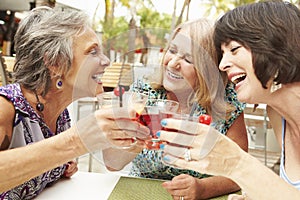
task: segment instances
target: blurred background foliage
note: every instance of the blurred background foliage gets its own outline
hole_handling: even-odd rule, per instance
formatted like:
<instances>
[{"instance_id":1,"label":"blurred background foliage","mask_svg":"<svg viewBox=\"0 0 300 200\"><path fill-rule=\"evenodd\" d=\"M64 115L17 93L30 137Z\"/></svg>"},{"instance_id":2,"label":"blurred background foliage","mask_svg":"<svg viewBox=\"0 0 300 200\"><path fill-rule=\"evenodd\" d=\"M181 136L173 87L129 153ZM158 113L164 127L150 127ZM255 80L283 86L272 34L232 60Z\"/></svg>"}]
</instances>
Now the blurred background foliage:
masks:
<instances>
[{"instance_id":1,"label":"blurred background foliage","mask_svg":"<svg viewBox=\"0 0 300 200\"><path fill-rule=\"evenodd\" d=\"M130 52L138 49L145 53L149 47L153 47L164 48L167 43L168 37L177 25L189 19L188 17L190 5L192 1L201 1L201 2L205 8L203 13L199 13L199 17L207 17L216 19L227 11L241 5L255 2L258 0L185 0L182 7L177 7L178 3L177 0L167 0L170 2L170 6L174 6L173 10L173 14L164 14L158 11L153 4L151 0L105 0L105 14L103 20L95 21L95 26L101 25L102 29L102 39L104 47L108 50L112 49L119 52ZM128 16L115 17L115 8L117 4L127 8L131 14ZM299 5L299 0L291 0L292 3ZM176 16L175 11L180 9L180 15ZM133 57L129 56L129 62L132 62ZM106 55L110 55L108 51Z\"/></svg>"},{"instance_id":2,"label":"blurred background foliage","mask_svg":"<svg viewBox=\"0 0 300 200\"><path fill-rule=\"evenodd\" d=\"M257 1L258 0L159 0L171 7L174 13L168 14L159 11L163 8L154 6L155 1L149 0L99 0L92 16L93 26L94 30L98 33L103 43L103 45L107 51L106 53L110 58L110 51L119 52L123 54L130 52L140 52L145 53L151 47L156 47L159 49L163 49L167 43L168 37L177 25L189 19L190 5L196 2L197 4L201 3L201 10L199 10L199 17L207 17L212 19L216 19L227 11L232 9L235 7ZM10 23L9 20L0 26L2 27L2 33L0 33L1 41L12 41L14 29L16 23ZM56 7L60 4L58 0L30 0L30 7L32 8L45 5L52 7ZM290 0L290 2L299 5L299 0ZM5 20L8 16L1 17ZM15 12L11 12L11 17ZM99 14L102 14L101 18L99 18ZM123 11L119 11L121 7ZM15 22L15 20L11 20L10 21Z\"/></svg>"},{"instance_id":3,"label":"blurred background foliage","mask_svg":"<svg viewBox=\"0 0 300 200\"><path fill-rule=\"evenodd\" d=\"M102 30L102 40L104 46L108 51L112 49L121 52L129 52L135 49L146 49L154 46L162 49L167 43L167 37L177 25L188 19L189 10L191 1L202 1L205 8L204 13L199 13L200 17L205 17L216 18L225 12L237 6L249 3L255 2L255 0L185 0L181 8L177 8L178 3L177 0L169 0L170 6L174 5L173 14L164 14L159 12L154 6L151 0L105 0L105 14L103 20L98 21L94 21L95 30L100 23ZM115 8L117 4L127 8L130 14L129 16L116 17ZM175 15L176 10L180 10L179 16Z\"/></svg>"}]
</instances>

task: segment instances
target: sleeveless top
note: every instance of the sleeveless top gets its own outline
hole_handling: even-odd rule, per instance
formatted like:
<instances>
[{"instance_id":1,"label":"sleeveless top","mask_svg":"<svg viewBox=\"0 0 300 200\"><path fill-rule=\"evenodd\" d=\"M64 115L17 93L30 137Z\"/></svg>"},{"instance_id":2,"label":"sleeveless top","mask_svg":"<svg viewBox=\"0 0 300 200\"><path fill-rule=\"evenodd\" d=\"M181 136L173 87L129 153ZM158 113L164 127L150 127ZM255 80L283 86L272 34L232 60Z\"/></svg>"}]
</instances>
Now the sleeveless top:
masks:
<instances>
[{"instance_id":1,"label":"sleeveless top","mask_svg":"<svg viewBox=\"0 0 300 200\"><path fill-rule=\"evenodd\" d=\"M70 118L67 108L62 112L58 118L56 123L57 129L57 133L52 133L41 117L37 114L23 95L19 83L15 83L1 87L0 88L0 95L12 102L15 108L15 115L13 123L13 133L9 149L25 146L38 141L51 137L64 131L70 127ZM4 199L7 200L32 199L38 195L44 188L54 183L59 179L60 179L66 169L66 165L62 165L40 175L10 190L0 194L0 200Z\"/></svg>"},{"instance_id":2,"label":"sleeveless top","mask_svg":"<svg viewBox=\"0 0 300 200\"><path fill-rule=\"evenodd\" d=\"M281 153L280 170L280 177L288 183L293 186L299 190L300 190L300 180L295 182L292 182L287 175L285 169L285 145L284 141L285 137L285 124L286 126L285 120L286 119L282 118L282 148Z\"/></svg>"},{"instance_id":3,"label":"sleeveless top","mask_svg":"<svg viewBox=\"0 0 300 200\"><path fill-rule=\"evenodd\" d=\"M132 165L129 174L131 176L149 178L159 179L170 180L174 177L181 174L188 174L194 177L198 178L202 178L210 176L206 174L202 174L196 171L183 169L174 168L166 165L162 162L162 150L153 150L143 149L141 153L138 154L132 162ZM223 134L225 134L238 116L242 113L244 109L246 104L242 103L237 100L236 93L234 89L232 84L227 84L225 92L225 100L235 107L235 110L232 111L229 119L225 120L220 120L212 123L211 125L216 129ZM132 89L132 90L148 94L150 99L167 99L167 94L164 88L156 90L153 90L149 84L140 82L141 83L134 83ZM202 114L206 114L206 110L199 104L193 116L198 116Z\"/></svg>"}]
</instances>

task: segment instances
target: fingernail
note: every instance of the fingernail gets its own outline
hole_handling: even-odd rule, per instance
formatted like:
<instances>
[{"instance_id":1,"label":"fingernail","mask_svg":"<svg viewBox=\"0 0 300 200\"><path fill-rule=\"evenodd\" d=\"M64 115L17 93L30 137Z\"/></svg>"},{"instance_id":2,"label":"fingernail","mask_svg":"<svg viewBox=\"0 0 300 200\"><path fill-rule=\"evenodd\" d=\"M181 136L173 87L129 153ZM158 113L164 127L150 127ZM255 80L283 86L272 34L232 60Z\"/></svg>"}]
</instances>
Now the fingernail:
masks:
<instances>
[{"instance_id":1,"label":"fingernail","mask_svg":"<svg viewBox=\"0 0 300 200\"><path fill-rule=\"evenodd\" d=\"M161 124L162 126L166 126L167 124L167 122L164 118L162 121L161 119Z\"/></svg>"},{"instance_id":2,"label":"fingernail","mask_svg":"<svg viewBox=\"0 0 300 200\"><path fill-rule=\"evenodd\" d=\"M160 144L160 148L162 151L165 147L165 144Z\"/></svg>"},{"instance_id":3,"label":"fingernail","mask_svg":"<svg viewBox=\"0 0 300 200\"><path fill-rule=\"evenodd\" d=\"M164 161L169 162L170 161L170 157L168 156L164 156L163 159Z\"/></svg>"},{"instance_id":4,"label":"fingernail","mask_svg":"<svg viewBox=\"0 0 300 200\"><path fill-rule=\"evenodd\" d=\"M156 131L156 136L159 137L161 136L161 132L159 130L157 133Z\"/></svg>"}]
</instances>

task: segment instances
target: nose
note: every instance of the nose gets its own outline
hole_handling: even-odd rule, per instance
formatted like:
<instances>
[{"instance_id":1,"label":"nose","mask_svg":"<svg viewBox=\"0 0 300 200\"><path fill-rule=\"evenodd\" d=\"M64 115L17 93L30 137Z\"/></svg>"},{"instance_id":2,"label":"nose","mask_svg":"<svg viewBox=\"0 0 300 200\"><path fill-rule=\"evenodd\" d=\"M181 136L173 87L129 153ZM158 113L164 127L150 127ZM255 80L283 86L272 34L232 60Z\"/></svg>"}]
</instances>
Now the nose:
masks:
<instances>
[{"instance_id":1,"label":"nose","mask_svg":"<svg viewBox=\"0 0 300 200\"><path fill-rule=\"evenodd\" d=\"M182 58L183 57L177 54L173 54L175 55L170 56L169 63L168 61L168 66L173 67L173 68L178 67L180 62Z\"/></svg>"},{"instance_id":2,"label":"nose","mask_svg":"<svg viewBox=\"0 0 300 200\"><path fill-rule=\"evenodd\" d=\"M231 67L231 63L229 58L230 57L225 54L224 53L220 61L219 65L219 69L222 71L226 71Z\"/></svg>"},{"instance_id":3,"label":"nose","mask_svg":"<svg viewBox=\"0 0 300 200\"><path fill-rule=\"evenodd\" d=\"M106 56L103 54L101 54L100 59L100 65L105 68L110 65L110 59Z\"/></svg>"}]
</instances>

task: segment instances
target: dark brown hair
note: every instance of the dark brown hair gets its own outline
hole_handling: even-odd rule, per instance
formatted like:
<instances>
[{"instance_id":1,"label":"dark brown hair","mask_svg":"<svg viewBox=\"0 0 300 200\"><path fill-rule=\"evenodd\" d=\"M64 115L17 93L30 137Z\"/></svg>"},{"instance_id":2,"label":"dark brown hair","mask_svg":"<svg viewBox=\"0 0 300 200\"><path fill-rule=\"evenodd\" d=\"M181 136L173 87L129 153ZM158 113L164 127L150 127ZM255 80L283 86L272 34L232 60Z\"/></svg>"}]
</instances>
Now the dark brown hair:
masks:
<instances>
[{"instance_id":1,"label":"dark brown hair","mask_svg":"<svg viewBox=\"0 0 300 200\"><path fill-rule=\"evenodd\" d=\"M246 48L250 50L252 54L252 60L255 73L264 88L269 80L275 78L274 81L278 84L284 84L300 81L300 12L298 8L291 3L279 1L266 1L238 7L228 12L217 21L215 25L214 38L215 45L218 53L218 60L220 61L222 57L221 44L230 42L232 40L240 43Z\"/></svg>"}]
</instances>

